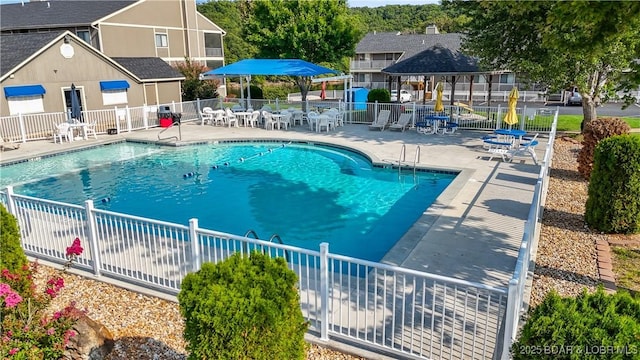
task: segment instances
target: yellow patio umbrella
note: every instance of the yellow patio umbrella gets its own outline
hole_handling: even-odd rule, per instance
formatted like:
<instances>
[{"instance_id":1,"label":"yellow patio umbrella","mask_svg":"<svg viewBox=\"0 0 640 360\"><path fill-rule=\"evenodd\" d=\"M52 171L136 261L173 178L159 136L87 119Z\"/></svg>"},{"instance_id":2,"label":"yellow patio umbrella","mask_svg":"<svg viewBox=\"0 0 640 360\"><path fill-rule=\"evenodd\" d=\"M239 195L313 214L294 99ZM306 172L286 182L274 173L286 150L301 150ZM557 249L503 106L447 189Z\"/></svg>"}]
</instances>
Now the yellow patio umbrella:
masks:
<instances>
[{"instance_id":1,"label":"yellow patio umbrella","mask_svg":"<svg viewBox=\"0 0 640 360\"><path fill-rule=\"evenodd\" d=\"M508 110L506 115L504 119L504 122L510 125L518 124L519 120L516 111L516 106L519 95L518 89L514 87L510 92L509 96L508 105Z\"/></svg>"},{"instance_id":2,"label":"yellow patio umbrella","mask_svg":"<svg viewBox=\"0 0 640 360\"><path fill-rule=\"evenodd\" d=\"M434 111L437 112L442 112L444 111L444 107L442 101L443 86L441 82L438 82L435 87L436 93L436 102L434 107Z\"/></svg>"}]
</instances>

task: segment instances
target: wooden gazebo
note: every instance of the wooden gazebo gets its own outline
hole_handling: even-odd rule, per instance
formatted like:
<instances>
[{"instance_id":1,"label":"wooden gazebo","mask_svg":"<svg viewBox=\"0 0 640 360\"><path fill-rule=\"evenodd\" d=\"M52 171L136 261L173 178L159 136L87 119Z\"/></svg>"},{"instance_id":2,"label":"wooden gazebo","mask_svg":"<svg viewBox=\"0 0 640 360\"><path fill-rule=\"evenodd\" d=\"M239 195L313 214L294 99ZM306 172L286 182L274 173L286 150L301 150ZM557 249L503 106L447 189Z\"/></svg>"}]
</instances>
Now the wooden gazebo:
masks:
<instances>
[{"instance_id":1,"label":"wooden gazebo","mask_svg":"<svg viewBox=\"0 0 640 360\"><path fill-rule=\"evenodd\" d=\"M407 59L383 69L382 73L389 76L389 88L391 88L392 81L395 76L398 84L397 88L400 89L402 82L402 77L411 76L424 76L423 103L426 99L427 85L427 76L438 76L445 77L451 85L451 89L450 104L454 104L455 86L457 81L460 76L471 76L469 92L470 105L472 105L473 85L473 75L489 75L488 83L489 85L488 90L489 102L491 98L491 87L493 75L502 73L504 71L490 71L482 70L479 65L478 59L464 54L458 50L452 50L440 44L437 44Z\"/></svg>"}]
</instances>

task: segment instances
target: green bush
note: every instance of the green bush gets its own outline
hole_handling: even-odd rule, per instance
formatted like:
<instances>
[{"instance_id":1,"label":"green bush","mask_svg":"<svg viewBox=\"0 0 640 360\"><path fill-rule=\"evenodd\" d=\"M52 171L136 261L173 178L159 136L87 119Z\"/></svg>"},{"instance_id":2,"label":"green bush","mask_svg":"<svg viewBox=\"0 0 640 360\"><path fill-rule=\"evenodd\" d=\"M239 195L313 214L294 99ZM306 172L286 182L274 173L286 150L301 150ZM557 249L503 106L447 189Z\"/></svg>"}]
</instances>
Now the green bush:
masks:
<instances>
[{"instance_id":1,"label":"green bush","mask_svg":"<svg viewBox=\"0 0 640 360\"><path fill-rule=\"evenodd\" d=\"M640 232L640 137L627 135L619 135L602 140L595 149L594 160L594 166L591 174L585 211L585 219L588 225L597 230L608 233L635 233Z\"/></svg>"},{"instance_id":2,"label":"green bush","mask_svg":"<svg viewBox=\"0 0 640 360\"><path fill-rule=\"evenodd\" d=\"M12 272L20 271L28 262L24 252L21 246L20 237L20 233L16 218L8 212L4 205L0 204L0 270L6 269Z\"/></svg>"},{"instance_id":3,"label":"green bush","mask_svg":"<svg viewBox=\"0 0 640 360\"><path fill-rule=\"evenodd\" d=\"M288 93L296 93L300 92L300 88L289 83L280 83L275 85L264 85L263 88L264 98L272 100L276 99L285 100L288 98Z\"/></svg>"},{"instance_id":4,"label":"green bush","mask_svg":"<svg viewBox=\"0 0 640 360\"><path fill-rule=\"evenodd\" d=\"M250 85L251 97L251 99L263 99L263 92L261 88L255 85ZM248 90L245 86L244 91L244 97L248 99Z\"/></svg>"},{"instance_id":5,"label":"green bush","mask_svg":"<svg viewBox=\"0 0 640 360\"><path fill-rule=\"evenodd\" d=\"M531 359L636 359L640 351L640 299L631 297L627 292L619 291L612 295L606 294L601 287L596 293L588 294L585 289L582 294L574 298L562 298L554 291L550 292L541 304L533 309L518 339L511 348L514 360Z\"/></svg>"},{"instance_id":6,"label":"green bush","mask_svg":"<svg viewBox=\"0 0 640 360\"><path fill-rule=\"evenodd\" d=\"M367 98L367 102L373 103L374 102L383 102L387 103L390 102L390 92L386 89L378 88L380 89L372 89L372 90L368 92Z\"/></svg>"},{"instance_id":7,"label":"green bush","mask_svg":"<svg viewBox=\"0 0 640 360\"><path fill-rule=\"evenodd\" d=\"M184 334L190 359L303 359L305 355L304 335L307 329L300 307L298 290L296 289L297 275L287 267L285 260L281 258L272 259L266 255L254 251L248 258L237 253L219 264L205 263L198 272L189 274L184 278L178 298L181 312L186 321Z\"/></svg>"}]
</instances>

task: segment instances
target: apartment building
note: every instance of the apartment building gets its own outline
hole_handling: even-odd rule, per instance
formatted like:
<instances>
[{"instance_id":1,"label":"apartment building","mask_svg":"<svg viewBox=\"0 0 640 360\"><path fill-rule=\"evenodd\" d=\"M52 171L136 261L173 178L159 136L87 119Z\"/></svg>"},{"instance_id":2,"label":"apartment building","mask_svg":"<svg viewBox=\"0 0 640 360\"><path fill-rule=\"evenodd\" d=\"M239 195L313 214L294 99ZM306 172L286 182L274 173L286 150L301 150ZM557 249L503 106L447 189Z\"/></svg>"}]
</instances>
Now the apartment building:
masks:
<instances>
[{"instance_id":1,"label":"apartment building","mask_svg":"<svg viewBox=\"0 0 640 360\"><path fill-rule=\"evenodd\" d=\"M181 83L184 77L170 66L187 58L215 69L224 64L223 41L224 31L197 11L195 0L137 0L133 1L65 0L51 0L0 5L0 53L2 57L0 82L4 90L0 103L0 116L22 113L66 111L69 106L71 83L75 85L84 109L90 110L124 106L152 105L181 100Z\"/></svg>"}]
</instances>

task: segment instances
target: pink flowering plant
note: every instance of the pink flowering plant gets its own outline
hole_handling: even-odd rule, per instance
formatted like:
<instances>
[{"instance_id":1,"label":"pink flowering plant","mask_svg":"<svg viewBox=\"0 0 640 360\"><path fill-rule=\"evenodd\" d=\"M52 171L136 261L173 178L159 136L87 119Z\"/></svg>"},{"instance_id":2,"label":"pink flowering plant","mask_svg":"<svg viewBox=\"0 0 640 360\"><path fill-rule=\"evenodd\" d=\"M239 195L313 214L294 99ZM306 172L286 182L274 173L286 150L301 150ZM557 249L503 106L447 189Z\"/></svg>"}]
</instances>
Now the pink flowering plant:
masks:
<instances>
[{"instance_id":1,"label":"pink flowering plant","mask_svg":"<svg viewBox=\"0 0 640 360\"><path fill-rule=\"evenodd\" d=\"M33 280L33 276L38 270L38 265L36 261L13 273L6 269L2 270L0 274L0 313L1 317L0 352L0 359L57 359L61 358L71 337L77 336L71 328L84 313L75 307L73 302L61 310L53 312L49 305L52 299L59 295L65 285L63 276L55 276L47 280L43 291L38 291ZM68 260L64 267L63 274L83 252L80 239L76 238L70 247L66 248L66 256Z\"/></svg>"}]
</instances>

